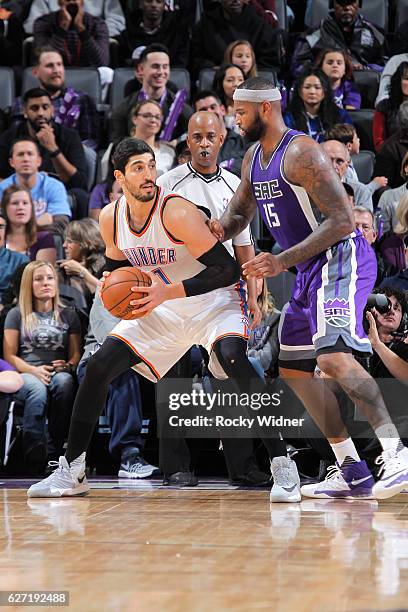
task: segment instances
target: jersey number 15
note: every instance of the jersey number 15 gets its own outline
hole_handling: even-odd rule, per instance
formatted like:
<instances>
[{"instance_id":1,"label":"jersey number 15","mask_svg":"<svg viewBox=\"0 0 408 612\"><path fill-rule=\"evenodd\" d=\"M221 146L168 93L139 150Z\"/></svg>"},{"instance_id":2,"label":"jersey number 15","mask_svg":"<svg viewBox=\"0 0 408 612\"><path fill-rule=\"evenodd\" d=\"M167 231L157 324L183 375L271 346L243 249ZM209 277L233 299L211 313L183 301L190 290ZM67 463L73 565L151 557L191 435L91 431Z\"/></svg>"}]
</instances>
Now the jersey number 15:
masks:
<instances>
[{"instance_id":1,"label":"jersey number 15","mask_svg":"<svg viewBox=\"0 0 408 612\"><path fill-rule=\"evenodd\" d=\"M278 215L273 209L274 209L274 204L272 203L265 203L267 204L263 204L263 206L267 222L267 224L271 227L279 227L280 223Z\"/></svg>"}]
</instances>

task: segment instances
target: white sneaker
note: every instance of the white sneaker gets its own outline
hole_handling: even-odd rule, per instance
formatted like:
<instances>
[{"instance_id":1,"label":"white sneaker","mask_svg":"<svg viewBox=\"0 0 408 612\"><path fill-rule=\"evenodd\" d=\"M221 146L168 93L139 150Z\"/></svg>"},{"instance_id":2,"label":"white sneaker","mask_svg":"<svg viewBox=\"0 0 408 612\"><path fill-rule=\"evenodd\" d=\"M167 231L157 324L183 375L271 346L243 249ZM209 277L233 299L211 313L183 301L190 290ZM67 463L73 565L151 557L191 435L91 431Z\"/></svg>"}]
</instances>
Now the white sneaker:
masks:
<instances>
[{"instance_id":1,"label":"white sneaker","mask_svg":"<svg viewBox=\"0 0 408 612\"><path fill-rule=\"evenodd\" d=\"M59 462L51 462L59 467L49 476L43 480L32 485L27 492L27 497L56 497L80 495L86 495L90 488L85 475L85 451L79 457L69 464L64 456L59 457Z\"/></svg>"},{"instance_id":2,"label":"white sneaker","mask_svg":"<svg viewBox=\"0 0 408 612\"><path fill-rule=\"evenodd\" d=\"M375 463L381 466L379 472L380 477L373 487L373 494L376 499L385 499L402 492L408 485L408 449L405 447L399 451L391 449L382 452L380 456L376 459Z\"/></svg>"},{"instance_id":3,"label":"white sneaker","mask_svg":"<svg viewBox=\"0 0 408 612\"><path fill-rule=\"evenodd\" d=\"M300 487L300 480L297 467L294 461L287 457L283 456L273 458L271 465L271 470L274 483L270 495L270 503L281 502L300 502L301 498Z\"/></svg>"},{"instance_id":4,"label":"white sneaker","mask_svg":"<svg viewBox=\"0 0 408 612\"><path fill-rule=\"evenodd\" d=\"M301 494L306 497L321 499L340 499L344 498L357 499L372 499L373 495L372 488L374 484L374 480L371 473L368 469L364 460L347 465L342 464L341 468L337 463L328 467L326 478L321 482L304 485L301 488Z\"/></svg>"},{"instance_id":5,"label":"white sneaker","mask_svg":"<svg viewBox=\"0 0 408 612\"><path fill-rule=\"evenodd\" d=\"M149 477L155 472L159 472L159 468L150 464L146 461L139 455L125 461L127 462L122 461L118 474L118 478L140 479Z\"/></svg>"}]
</instances>

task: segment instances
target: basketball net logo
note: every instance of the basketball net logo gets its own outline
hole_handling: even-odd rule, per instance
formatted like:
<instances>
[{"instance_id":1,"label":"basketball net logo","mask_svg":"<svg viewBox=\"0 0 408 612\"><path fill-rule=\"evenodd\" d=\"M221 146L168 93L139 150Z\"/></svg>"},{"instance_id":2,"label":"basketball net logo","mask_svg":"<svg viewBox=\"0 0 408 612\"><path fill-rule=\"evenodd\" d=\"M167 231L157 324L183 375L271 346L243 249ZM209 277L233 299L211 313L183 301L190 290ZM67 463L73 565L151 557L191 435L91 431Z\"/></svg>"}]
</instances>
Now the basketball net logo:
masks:
<instances>
[{"instance_id":1,"label":"basketball net logo","mask_svg":"<svg viewBox=\"0 0 408 612\"><path fill-rule=\"evenodd\" d=\"M348 301L344 299L334 298L336 299L330 299L324 302L324 316L327 324L331 325L335 327L347 327L350 323L350 309Z\"/></svg>"}]
</instances>

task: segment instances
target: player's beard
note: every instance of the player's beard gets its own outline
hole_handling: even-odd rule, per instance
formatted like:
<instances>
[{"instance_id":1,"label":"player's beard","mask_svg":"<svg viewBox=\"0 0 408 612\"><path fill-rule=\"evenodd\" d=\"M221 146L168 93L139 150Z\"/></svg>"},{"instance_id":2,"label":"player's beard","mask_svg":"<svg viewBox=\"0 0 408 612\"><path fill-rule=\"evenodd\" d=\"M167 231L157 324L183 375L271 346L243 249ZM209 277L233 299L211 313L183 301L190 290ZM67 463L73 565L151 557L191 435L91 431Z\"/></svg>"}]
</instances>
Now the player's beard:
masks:
<instances>
[{"instance_id":1,"label":"player's beard","mask_svg":"<svg viewBox=\"0 0 408 612\"><path fill-rule=\"evenodd\" d=\"M134 188L126 181L126 186L128 190L132 197L141 202L148 202L154 198L156 193L156 186L154 185L152 186L152 190L151 192L147 192L140 190L138 190Z\"/></svg>"},{"instance_id":2,"label":"player's beard","mask_svg":"<svg viewBox=\"0 0 408 612\"><path fill-rule=\"evenodd\" d=\"M257 114L253 122L245 131L245 135L247 139L253 142L260 140L264 135L266 131L266 126L262 122L260 118L259 114Z\"/></svg>"}]
</instances>

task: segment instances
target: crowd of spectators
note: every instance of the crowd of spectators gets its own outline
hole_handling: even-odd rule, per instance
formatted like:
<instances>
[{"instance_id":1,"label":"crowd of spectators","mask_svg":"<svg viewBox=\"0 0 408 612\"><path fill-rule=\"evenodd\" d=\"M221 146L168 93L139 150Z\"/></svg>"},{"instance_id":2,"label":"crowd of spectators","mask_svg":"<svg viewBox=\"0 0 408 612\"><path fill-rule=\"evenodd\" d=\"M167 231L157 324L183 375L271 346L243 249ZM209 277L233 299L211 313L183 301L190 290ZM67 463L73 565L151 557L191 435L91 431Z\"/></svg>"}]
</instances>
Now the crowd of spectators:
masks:
<instances>
[{"instance_id":1,"label":"crowd of spectators","mask_svg":"<svg viewBox=\"0 0 408 612\"><path fill-rule=\"evenodd\" d=\"M214 113L218 121L216 159L219 166L239 180L242 161L249 144L235 127L232 97L236 87L249 77L262 74L272 79L281 90L285 124L316 139L330 158L354 206L356 225L376 251L378 266L377 286L402 309L397 330L407 323L408 254L408 22L400 22L396 1L386 2L387 18L364 11L369 4L360 0L327 0L326 11L320 2L292 0L4 0L0 9L0 94L9 87L15 95L0 107L0 327L4 340L0 355L0 372L8 373L0 392L11 393L23 404L23 457L28 474L43 474L47 459L55 459L63 449L74 395L90 354L97 350L116 321L102 309L97 285L104 265L104 246L97 223L102 208L122 195L110 162L117 142L129 135L144 140L155 150L158 173L166 183L166 172L191 161L188 139L189 119L196 110ZM121 462L122 477L149 477L157 468L143 459L143 399L136 374L131 372L113 384L106 410L111 432L111 455ZM264 281L256 290L263 319L249 341L249 354L261 375L276 378L278 311ZM402 378L406 370L386 353L381 345L389 346L404 364L408 359L408 351L394 349L396 340L384 331L384 321L378 319L379 332L369 328L374 350L391 377ZM268 234L261 222L253 226L256 249L280 249L264 239ZM75 80L84 68L91 70L78 88ZM95 72L99 88L97 94L90 84ZM127 410L118 407L128 397ZM328 449L317 450L324 459Z\"/></svg>"}]
</instances>

